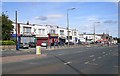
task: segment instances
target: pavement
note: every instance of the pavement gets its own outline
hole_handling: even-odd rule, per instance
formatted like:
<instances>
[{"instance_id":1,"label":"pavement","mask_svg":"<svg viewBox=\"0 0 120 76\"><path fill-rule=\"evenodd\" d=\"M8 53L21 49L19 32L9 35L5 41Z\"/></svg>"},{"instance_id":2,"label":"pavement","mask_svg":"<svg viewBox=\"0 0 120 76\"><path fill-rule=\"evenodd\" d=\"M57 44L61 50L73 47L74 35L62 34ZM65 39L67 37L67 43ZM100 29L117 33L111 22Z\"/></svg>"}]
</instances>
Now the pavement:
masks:
<instances>
[{"instance_id":1,"label":"pavement","mask_svg":"<svg viewBox=\"0 0 120 76\"><path fill-rule=\"evenodd\" d=\"M14 56L1 57L0 57L2 60L3 65L5 63L9 63L18 62L26 60L34 59L38 58L42 58L46 56L46 54L37 55L35 54L28 54L26 55Z\"/></svg>"},{"instance_id":2,"label":"pavement","mask_svg":"<svg viewBox=\"0 0 120 76\"><path fill-rule=\"evenodd\" d=\"M15 56L25 55L32 54L36 54L36 48L31 48L27 49L23 49L15 50L9 50L0 52L3 54L0 54L0 57ZM75 48L84 47L92 47L101 46L99 45L73 45L69 47L67 46L61 46L57 47L59 46L51 47L52 48L48 47L47 48L45 47L41 47L41 51L43 55L44 53L45 55L46 51L58 50L63 49ZM109 47L115 47L113 45ZM103 46L106 47L106 45Z\"/></svg>"},{"instance_id":3,"label":"pavement","mask_svg":"<svg viewBox=\"0 0 120 76\"><path fill-rule=\"evenodd\" d=\"M1 57L14 56L26 55L31 54L36 54L36 48L28 48L30 49L26 49L12 50L6 50L2 51ZM71 46L69 47L65 46L61 46L57 47L59 46L51 47L52 48L48 47L47 48L45 47L41 47L42 54L43 53L46 51L56 50L61 49L66 49L70 48L83 47L83 45L79 45L81 46Z\"/></svg>"}]
</instances>

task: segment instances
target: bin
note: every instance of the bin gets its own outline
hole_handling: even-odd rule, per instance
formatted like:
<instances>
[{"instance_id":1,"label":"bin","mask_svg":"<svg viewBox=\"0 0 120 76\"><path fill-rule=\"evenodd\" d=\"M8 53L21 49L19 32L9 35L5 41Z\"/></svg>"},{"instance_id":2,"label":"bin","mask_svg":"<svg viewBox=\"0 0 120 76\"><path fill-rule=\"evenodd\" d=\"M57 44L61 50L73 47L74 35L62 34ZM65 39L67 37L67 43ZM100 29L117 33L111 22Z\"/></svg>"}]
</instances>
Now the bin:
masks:
<instances>
[{"instance_id":1,"label":"bin","mask_svg":"<svg viewBox=\"0 0 120 76\"><path fill-rule=\"evenodd\" d=\"M36 54L39 55L41 54L41 46L36 46Z\"/></svg>"}]
</instances>

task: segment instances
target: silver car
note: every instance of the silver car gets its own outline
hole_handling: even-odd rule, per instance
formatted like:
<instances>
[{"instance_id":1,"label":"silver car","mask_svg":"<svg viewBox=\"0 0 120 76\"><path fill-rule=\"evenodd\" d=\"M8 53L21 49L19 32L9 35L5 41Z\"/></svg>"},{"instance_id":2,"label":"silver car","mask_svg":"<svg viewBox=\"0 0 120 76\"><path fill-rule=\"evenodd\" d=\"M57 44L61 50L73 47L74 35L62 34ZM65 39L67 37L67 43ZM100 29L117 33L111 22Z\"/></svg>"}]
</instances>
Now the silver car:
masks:
<instances>
[{"instance_id":1,"label":"silver car","mask_svg":"<svg viewBox=\"0 0 120 76\"><path fill-rule=\"evenodd\" d=\"M27 48L28 49L29 48L29 44L27 43L23 43L23 48Z\"/></svg>"}]
</instances>

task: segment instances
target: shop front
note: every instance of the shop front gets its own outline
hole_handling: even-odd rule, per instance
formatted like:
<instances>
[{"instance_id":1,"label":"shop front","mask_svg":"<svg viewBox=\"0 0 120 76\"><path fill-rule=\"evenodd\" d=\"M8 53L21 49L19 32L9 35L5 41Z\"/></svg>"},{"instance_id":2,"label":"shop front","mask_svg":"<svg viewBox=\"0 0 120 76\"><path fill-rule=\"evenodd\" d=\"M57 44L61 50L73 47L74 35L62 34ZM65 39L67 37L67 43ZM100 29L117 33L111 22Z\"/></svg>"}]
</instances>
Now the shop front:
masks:
<instances>
[{"instance_id":1,"label":"shop front","mask_svg":"<svg viewBox=\"0 0 120 76\"><path fill-rule=\"evenodd\" d=\"M66 38L64 36L60 36L62 37L59 37L59 42L61 43L65 43L66 42Z\"/></svg>"},{"instance_id":2,"label":"shop front","mask_svg":"<svg viewBox=\"0 0 120 76\"><path fill-rule=\"evenodd\" d=\"M35 42L35 35L29 34L22 34L20 37L20 43L24 43Z\"/></svg>"},{"instance_id":3,"label":"shop front","mask_svg":"<svg viewBox=\"0 0 120 76\"><path fill-rule=\"evenodd\" d=\"M54 46L58 45L58 34L48 34L48 44L49 46L53 46L56 45Z\"/></svg>"},{"instance_id":4,"label":"shop front","mask_svg":"<svg viewBox=\"0 0 120 76\"><path fill-rule=\"evenodd\" d=\"M37 46L42 46L40 45L44 42L46 42L47 45L48 41L48 35L36 35L36 39L37 41L36 42Z\"/></svg>"}]
</instances>

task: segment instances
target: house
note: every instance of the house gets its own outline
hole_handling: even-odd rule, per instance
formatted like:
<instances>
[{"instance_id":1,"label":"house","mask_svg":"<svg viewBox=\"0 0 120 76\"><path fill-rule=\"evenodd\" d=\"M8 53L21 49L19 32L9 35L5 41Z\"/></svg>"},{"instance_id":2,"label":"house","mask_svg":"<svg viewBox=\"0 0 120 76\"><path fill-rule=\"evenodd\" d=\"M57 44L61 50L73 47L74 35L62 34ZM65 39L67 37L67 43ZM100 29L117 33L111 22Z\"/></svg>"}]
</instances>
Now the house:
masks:
<instances>
[{"instance_id":1,"label":"house","mask_svg":"<svg viewBox=\"0 0 120 76\"><path fill-rule=\"evenodd\" d=\"M34 32L33 34L34 31L32 30L33 26L34 25L22 23L18 23L17 27L18 25L17 32L18 42L21 43L23 43L34 42L35 36ZM17 24L13 23L14 29L13 27L12 38L13 39L17 38L16 37L16 25Z\"/></svg>"}]
</instances>

